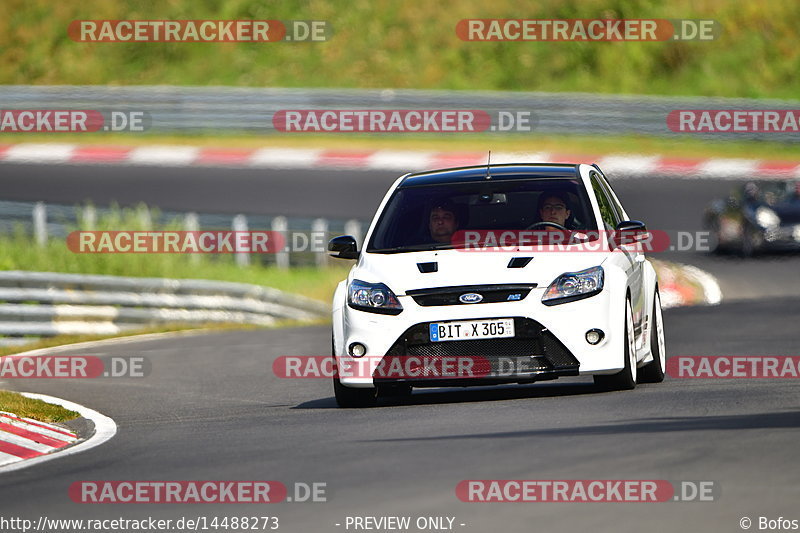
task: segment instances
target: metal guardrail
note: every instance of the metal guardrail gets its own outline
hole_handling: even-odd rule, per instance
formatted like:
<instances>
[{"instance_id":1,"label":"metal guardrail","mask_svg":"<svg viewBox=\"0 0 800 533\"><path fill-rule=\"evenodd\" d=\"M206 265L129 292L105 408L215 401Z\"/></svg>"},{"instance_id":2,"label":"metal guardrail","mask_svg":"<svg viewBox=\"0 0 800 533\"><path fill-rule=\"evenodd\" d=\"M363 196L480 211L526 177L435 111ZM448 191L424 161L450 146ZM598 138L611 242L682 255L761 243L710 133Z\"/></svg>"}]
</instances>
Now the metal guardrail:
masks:
<instances>
[{"instance_id":1,"label":"metal guardrail","mask_svg":"<svg viewBox=\"0 0 800 533\"><path fill-rule=\"evenodd\" d=\"M490 113L500 111L532 111L535 132L547 134L642 134L664 136L686 135L672 132L666 126L666 115L675 109L709 109L764 110L798 109L799 101L732 98L670 97L568 93L482 91L440 91L418 90L245 88L223 87L138 86L118 87L94 86L35 86L9 85L0 87L0 109L109 109L147 112L152 120L151 132L275 133L271 119L277 111L289 109L479 109ZM799 133L737 133L713 133L720 138L755 138L792 141L800 139Z\"/></svg>"},{"instance_id":2,"label":"metal guardrail","mask_svg":"<svg viewBox=\"0 0 800 533\"><path fill-rule=\"evenodd\" d=\"M269 325L280 319L311 320L326 316L329 310L327 305L318 301L265 287L231 282L124 277L20 271L5 271L0 273L0 345L21 344L37 338L65 334L115 334L126 329L168 323L236 323Z\"/></svg>"}]
</instances>

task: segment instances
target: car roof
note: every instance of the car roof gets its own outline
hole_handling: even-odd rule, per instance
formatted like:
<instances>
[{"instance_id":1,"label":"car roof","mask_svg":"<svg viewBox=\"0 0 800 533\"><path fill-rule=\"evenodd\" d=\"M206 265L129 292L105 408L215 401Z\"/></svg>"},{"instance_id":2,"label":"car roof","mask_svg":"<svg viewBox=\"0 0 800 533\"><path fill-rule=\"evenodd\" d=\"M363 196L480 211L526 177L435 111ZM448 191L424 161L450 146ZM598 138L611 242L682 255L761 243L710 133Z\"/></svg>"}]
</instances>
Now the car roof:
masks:
<instances>
[{"instance_id":1,"label":"car roof","mask_svg":"<svg viewBox=\"0 0 800 533\"><path fill-rule=\"evenodd\" d=\"M444 169L408 174L397 187L402 188L438 184L463 183L485 181L489 179L497 181L538 178L567 178L571 179L580 178L579 165L575 164L566 164L546 163L538 164L527 163L523 164L493 164L488 166L490 178L487 178L487 165L481 165Z\"/></svg>"}]
</instances>

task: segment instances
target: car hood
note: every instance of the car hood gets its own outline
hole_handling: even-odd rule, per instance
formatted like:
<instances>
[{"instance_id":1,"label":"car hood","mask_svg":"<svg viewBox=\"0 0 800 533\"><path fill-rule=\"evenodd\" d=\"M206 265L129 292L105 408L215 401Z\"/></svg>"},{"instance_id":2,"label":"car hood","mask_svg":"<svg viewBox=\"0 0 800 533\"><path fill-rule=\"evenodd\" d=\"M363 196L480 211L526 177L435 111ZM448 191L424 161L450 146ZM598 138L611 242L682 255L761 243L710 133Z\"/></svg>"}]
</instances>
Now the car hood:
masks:
<instances>
[{"instance_id":1,"label":"car hood","mask_svg":"<svg viewBox=\"0 0 800 533\"><path fill-rule=\"evenodd\" d=\"M399 296L410 290L451 286L519 283L524 284L536 283L539 287L547 287L559 274L581 270L602 264L608 252L534 252L438 250L389 254L363 254L359 265L352 271L350 279L357 279L367 282L383 282ZM532 257L531 261L523 268L508 268L510 259ZM437 272L420 273L419 263L436 263Z\"/></svg>"}]
</instances>

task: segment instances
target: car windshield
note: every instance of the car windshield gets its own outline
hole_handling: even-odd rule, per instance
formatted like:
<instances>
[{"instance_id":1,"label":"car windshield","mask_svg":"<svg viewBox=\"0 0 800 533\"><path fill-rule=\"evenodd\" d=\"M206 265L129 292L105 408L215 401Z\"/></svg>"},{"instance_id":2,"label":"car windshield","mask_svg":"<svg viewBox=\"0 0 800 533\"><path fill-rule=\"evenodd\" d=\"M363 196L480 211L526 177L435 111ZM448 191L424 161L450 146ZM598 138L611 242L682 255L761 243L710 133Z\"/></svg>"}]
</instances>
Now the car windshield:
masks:
<instances>
[{"instance_id":1,"label":"car windshield","mask_svg":"<svg viewBox=\"0 0 800 533\"><path fill-rule=\"evenodd\" d=\"M368 244L366 251L376 253L391 253L463 247L464 232L521 232L533 230L541 243L541 235L556 233L581 235L583 242L597 238L596 225L588 197L582 182L576 179L561 178L557 179L533 178L529 179L499 180L452 184L443 184L398 188L386 204ZM595 232L588 236L583 232Z\"/></svg>"}]
</instances>

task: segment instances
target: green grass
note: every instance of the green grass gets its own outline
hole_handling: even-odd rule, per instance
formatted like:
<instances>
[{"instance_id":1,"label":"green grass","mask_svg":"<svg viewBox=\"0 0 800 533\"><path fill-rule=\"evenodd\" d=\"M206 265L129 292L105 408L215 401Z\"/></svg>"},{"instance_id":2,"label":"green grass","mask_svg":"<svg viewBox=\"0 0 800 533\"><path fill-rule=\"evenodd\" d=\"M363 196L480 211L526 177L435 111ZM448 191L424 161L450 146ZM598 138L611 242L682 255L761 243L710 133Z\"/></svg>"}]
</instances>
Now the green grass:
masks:
<instances>
[{"instance_id":1,"label":"green grass","mask_svg":"<svg viewBox=\"0 0 800 533\"><path fill-rule=\"evenodd\" d=\"M0 390L0 410L12 413L22 418L29 418L40 421L50 423L67 421L80 417L79 413L64 408L60 406L47 403L41 400L27 398L15 392Z\"/></svg>"},{"instance_id":2,"label":"green grass","mask_svg":"<svg viewBox=\"0 0 800 533\"><path fill-rule=\"evenodd\" d=\"M291 87L377 87L480 90L548 91L797 98L800 57L796 30L800 17L800 3L795 0L744 2L733 0L553 0L545 3L538 0L443 0L439 2L383 0L265 2L260 0L173 0L88 0L81 2L53 2L49 0L7 0L0 5L0 84L101 84L122 85L153 84ZM67 37L67 26L73 19L308 19L329 21L333 29L333 39L323 43L75 43ZM455 25L462 18L667 18L714 19L722 25L722 35L713 42L462 42L455 34Z\"/></svg>"}]
</instances>

